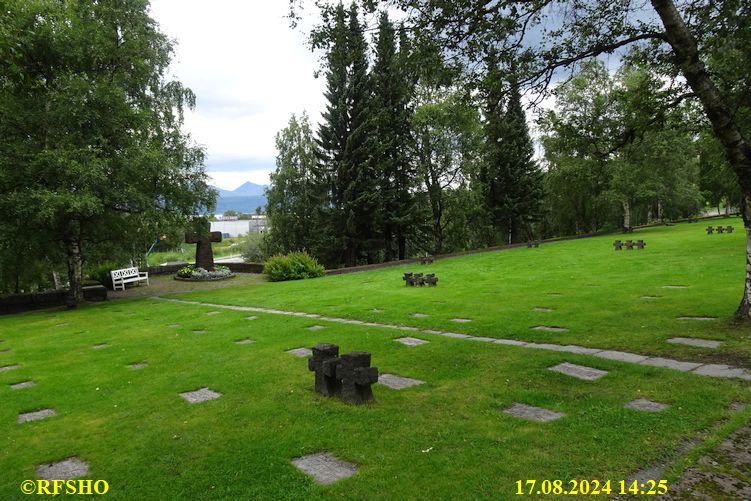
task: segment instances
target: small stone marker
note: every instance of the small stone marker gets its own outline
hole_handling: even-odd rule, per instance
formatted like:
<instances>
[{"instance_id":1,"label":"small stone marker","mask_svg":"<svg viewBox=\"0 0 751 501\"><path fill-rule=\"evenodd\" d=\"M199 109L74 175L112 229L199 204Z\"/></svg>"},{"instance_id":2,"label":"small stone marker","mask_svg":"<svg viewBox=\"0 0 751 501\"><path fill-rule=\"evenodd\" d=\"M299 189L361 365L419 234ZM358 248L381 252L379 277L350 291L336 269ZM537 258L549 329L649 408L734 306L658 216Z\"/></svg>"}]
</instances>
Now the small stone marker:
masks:
<instances>
[{"instance_id":1,"label":"small stone marker","mask_svg":"<svg viewBox=\"0 0 751 501\"><path fill-rule=\"evenodd\" d=\"M102 349L110 347L110 345L106 343L101 343L92 346L92 349Z\"/></svg>"},{"instance_id":2,"label":"small stone marker","mask_svg":"<svg viewBox=\"0 0 751 501\"><path fill-rule=\"evenodd\" d=\"M562 373L582 380L593 381L599 379L608 374L608 371L593 368L569 363L562 363L549 368L549 370Z\"/></svg>"},{"instance_id":3,"label":"small stone marker","mask_svg":"<svg viewBox=\"0 0 751 501\"><path fill-rule=\"evenodd\" d=\"M532 311L545 312L552 312L555 310L551 308L541 307L534 307L533 309L532 307Z\"/></svg>"},{"instance_id":4,"label":"small stone marker","mask_svg":"<svg viewBox=\"0 0 751 501\"><path fill-rule=\"evenodd\" d=\"M684 289L688 288L687 286L683 285L665 285L661 287L665 289Z\"/></svg>"},{"instance_id":5,"label":"small stone marker","mask_svg":"<svg viewBox=\"0 0 751 501\"><path fill-rule=\"evenodd\" d=\"M337 378L337 367L340 363L339 354L339 347L334 344L323 343L316 346L312 349L312 356L308 361L309 370L315 372L315 391L326 396L336 396L341 394L342 385L341 381Z\"/></svg>"},{"instance_id":6,"label":"small stone marker","mask_svg":"<svg viewBox=\"0 0 751 501\"><path fill-rule=\"evenodd\" d=\"M395 341L408 346L417 346L429 343L429 341L417 338L411 337L403 337L395 339Z\"/></svg>"},{"instance_id":7,"label":"small stone marker","mask_svg":"<svg viewBox=\"0 0 751 501\"><path fill-rule=\"evenodd\" d=\"M52 409L41 409L41 410L19 414L17 419L17 423L21 424L21 423L40 420L45 418L52 417L57 415L56 411Z\"/></svg>"},{"instance_id":8,"label":"small stone marker","mask_svg":"<svg viewBox=\"0 0 751 501\"><path fill-rule=\"evenodd\" d=\"M312 355L312 351L308 348L301 347L299 348L292 349L285 351L288 353L300 358L303 358L308 357Z\"/></svg>"},{"instance_id":9,"label":"small stone marker","mask_svg":"<svg viewBox=\"0 0 751 501\"><path fill-rule=\"evenodd\" d=\"M660 297L658 296L648 295L644 295L639 297L642 299L657 299Z\"/></svg>"},{"instance_id":10,"label":"small stone marker","mask_svg":"<svg viewBox=\"0 0 751 501\"><path fill-rule=\"evenodd\" d=\"M181 324L169 324L168 327L173 328L177 328L181 327Z\"/></svg>"},{"instance_id":11,"label":"small stone marker","mask_svg":"<svg viewBox=\"0 0 751 501\"><path fill-rule=\"evenodd\" d=\"M425 382L421 380L385 373L378 376L378 383L382 384L394 390L399 390L418 385L424 384Z\"/></svg>"},{"instance_id":12,"label":"small stone marker","mask_svg":"<svg viewBox=\"0 0 751 501\"><path fill-rule=\"evenodd\" d=\"M378 369L375 367L371 367L371 354L367 352L353 352L342 355L336 368L336 376L342 383L341 394L343 400L350 403L359 404L367 403L372 401L373 397L371 385L378 381Z\"/></svg>"},{"instance_id":13,"label":"small stone marker","mask_svg":"<svg viewBox=\"0 0 751 501\"><path fill-rule=\"evenodd\" d=\"M14 365L8 365L0 367L0 372L5 372L17 369L21 367L20 365L16 364Z\"/></svg>"},{"instance_id":14,"label":"small stone marker","mask_svg":"<svg viewBox=\"0 0 751 501\"><path fill-rule=\"evenodd\" d=\"M353 464L340 460L326 451L297 458L291 460L292 464L301 471L309 475L318 483L324 486L354 475L359 469Z\"/></svg>"},{"instance_id":15,"label":"small stone marker","mask_svg":"<svg viewBox=\"0 0 751 501\"><path fill-rule=\"evenodd\" d=\"M529 420L541 422L546 422L555 420L565 416L564 413L555 412L550 410L519 403L515 403L510 407L503 410L504 413Z\"/></svg>"},{"instance_id":16,"label":"small stone marker","mask_svg":"<svg viewBox=\"0 0 751 501\"><path fill-rule=\"evenodd\" d=\"M56 327L62 327L67 325L67 323L60 323L56 324Z\"/></svg>"},{"instance_id":17,"label":"small stone marker","mask_svg":"<svg viewBox=\"0 0 751 501\"><path fill-rule=\"evenodd\" d=\"M375 313L381 313L385 311L382 309L374 308L368 311Z\"/></svg>"},{"instance_id":18,"label":"small stone marker","mask_svg":"<svg viewBox=\"0 0 751 501\"><path fill-rule=\"evenodd\" d=\"M325 326L319 325L315 324L317 325L312 325L306 328L308 330L312 331L316 331L321 330L325 328Z\"/></svg>"},{"instance_id":19,"label":"small stone marker","mask_svg":"<svg viewBox=\"0 0 751 501\"><path fill-rule=\"evenodd\" d=\"M214 311L211 311L207 312L207 315L216 315L220 313L220 311L212 310Z\"/></svg>"},{"instance_id":20,"label":"small stone marker","mask_svg":"<svg viewBox=\"0 0 751 501\"><path fill-rule=\"evenodd\" d=\"M714 228L712 226L708 226L706 229L707 234L709 235L713 234Z\"/></svg>"},{"instance_id":21,"label":"small stone marker","mask_svg":"<svg viewBox=\"0 0 751 501\"><path fill-rule=\"evenodd\" d=\"M465 318L454 318L450 319L452 322L461 323L468 323L472 321L471 319Z\"/></svg>"},{"instance_id":22,"label":"small stone marker","mask_svg":"<svg viewBox=\"0 0 751 501\"><path fill-rule=\"evenodd\" d=\"M76 457L71 457L59 462L39 465L36 471L39 478L43 480L53 481L56 480L68 480L84 476L88 474L89 470L89 465Z\"/></svg>"},{"instance_id":23,"label":"small stone marker","mask_svg":"<svg viewBox=\"0 0 751 501\"><path fill-rule=\"evenodd\" d=\"M254 320L258 318L257 316L253 315L249 316L244 318L247 320Z\"/></svg>"},{"instance_id":24,"label":"small stone marker","mask_svg":"<svg viewBox=\"0 0 751 501\"><path fill-rule=\"evenodd\" d=\"M677 317L677 320L684 320L703 321L710 321L715 320L718 318L717 317L695 316L680 316L682 317Z\"/></svg>"},{"instance_id":25,"label":"small stone marker","mask_svg":"<svg viewBox=\"0 0 751 501\"><path fill-rule=\"evenodd\" d=\"M245 339L236 340L234 344L243 345L254 343L254 340L253 340L249 338L245 338Z\"/></svg>"},{"instance_id":26,"label":"small stone marker","mask_svg":"<svg viewBox=\"0 0 751 501\"><path fill-rule=\"evenodd\" d=\"M34 382L30 380L9 385L11 389L16 390L23 389L35 386Z\"/></svg>"},{"instance_id":27,"label":"small stone marker","mask_svg":"<svg viewBox=\"0 0 751 501\"><path fill-rule=\"evenodd\" d=\"M720 341L703 339L695 338L676 337L667 339L667 343L677 344L681 344L695 347L706 348L715 348L719 347L723 343Z\"/></svg>"},{"instance_id":28,"label":"small stone marker","mask_svg":"<svg viewBox=\"0 0 751 501\"><path fill-rule=\"evenodd\" d=\"M429 315L428 314L420 313L413 313L411 316L415 318L422 318L429 317Z\"/></svg>"},{"instance_id":29,"label":"small stone marker","mask_svg":"<svg viewBox=\"0 0 751 501\"><path fill-rule=\"evenodd\" d=\"M556 326L536 326L531 328L534 330L549 332L557 332L559 333L568 331L568 329Z\"/></svg>"},{"instance_id":30,"label":"small stone marker","mask_svg":"<svg viewBox=\"0 0 751 501\"><path fill-rule=\"evenodd\" d=\"M204 334L208 332L207 330L201 329L195 329L191 331L196 334Z\"/></svg>"},{"instance_id":31,"label":"small stone marker","mask_svg":"<svg viewBox=\"0 0 751 501\"><path fill-rule=\"evenodd\" d=\"M651 412L659 412L666 409L670 407L669 405L651 401L646 399L640 398L627 403L623 407L637 410Z\"/></svg>"},{"instance_id":32,"label":"small stone marker","mask_svg":"<svg viewBox=\"0 0 751 501\"><path fill-rule=\"evenodd\" d=\"M219 398L223 394L213 391L206 387L193 391L185 392L179 394L180 396L191 404L201 403L202 402Z\"/></svg>"},{"instance_id":33,"label":"small stone marker","mask_svg":"<svg viewBox=\"0 0 751 501\"><path fill-rule=\"evenodd\" d=\"M134 370L142 369L147 367L149 365L145 362L138 362L140 363L135 363L128 365L128 367Z\"/></svg>"}]
</instances>

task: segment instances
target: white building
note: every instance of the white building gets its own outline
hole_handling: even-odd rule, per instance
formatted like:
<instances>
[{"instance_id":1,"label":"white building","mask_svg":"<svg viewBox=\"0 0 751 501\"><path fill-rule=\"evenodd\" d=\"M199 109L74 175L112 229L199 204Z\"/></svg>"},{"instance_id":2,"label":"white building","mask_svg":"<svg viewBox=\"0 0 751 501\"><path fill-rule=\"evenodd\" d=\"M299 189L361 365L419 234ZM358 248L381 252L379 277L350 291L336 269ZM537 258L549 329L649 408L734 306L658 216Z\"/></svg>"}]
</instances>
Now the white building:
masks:
<instances>
[{"instance_id":1,"label":"white building","mask_svg":"<svg viewBox=\"0 0 751 501\"><path fill-rule=\"evenodd\" d=\"M211 232L218 231L222 233L224 237L236 237L252 233L262 233L266 231L267 225L267 217L264 215L251 215L251 219L220 221L211 221Z\"/></svg>"}]
</instances>

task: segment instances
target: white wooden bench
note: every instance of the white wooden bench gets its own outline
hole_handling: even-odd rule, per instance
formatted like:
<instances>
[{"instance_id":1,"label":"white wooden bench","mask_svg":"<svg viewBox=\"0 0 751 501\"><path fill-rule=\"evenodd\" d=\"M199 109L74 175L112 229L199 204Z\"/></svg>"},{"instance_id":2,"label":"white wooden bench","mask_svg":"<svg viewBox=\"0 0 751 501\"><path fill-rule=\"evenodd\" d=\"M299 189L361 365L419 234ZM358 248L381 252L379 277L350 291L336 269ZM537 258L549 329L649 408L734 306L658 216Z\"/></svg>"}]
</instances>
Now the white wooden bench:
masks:
<instances>
[{"instance_id":1,"label":"white wooden bench","mask_svg":"<svg viewBox=\"0 0 751 501\"><path fill-rule=\"evenodd\" d=\"M145 281L147 286L149 285L148 272L139 272L137 267L128 268L115 270L111 270L111 273L113 288L116 292L120 287L124 292L126 283L135 283Z\"/></svg>"}]
</instances>

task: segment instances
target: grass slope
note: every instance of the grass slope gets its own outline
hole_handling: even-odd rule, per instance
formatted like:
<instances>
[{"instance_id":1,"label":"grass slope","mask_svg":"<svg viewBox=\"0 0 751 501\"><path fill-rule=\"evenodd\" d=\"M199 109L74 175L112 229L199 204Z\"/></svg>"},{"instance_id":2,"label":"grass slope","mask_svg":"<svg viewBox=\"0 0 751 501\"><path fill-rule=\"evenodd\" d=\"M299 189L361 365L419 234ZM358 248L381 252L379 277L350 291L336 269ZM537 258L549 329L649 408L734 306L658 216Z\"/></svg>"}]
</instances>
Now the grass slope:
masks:
<instances>
[{"instance_id":1,"label":"grass slope","mask_svg":"<svg viewBox=\"0 0 751 501\"><path fill-rule=\"evenodd\" d=\"M316 332L305 329L317 320L257 313L257 320L246 320L247 313L224 310L208 316L209 307L144 299L116 301L72 311L30 313L0 318L1 366L18 362L23 367L0 375L0 499L21 499L20 482L35 477L35 465L77 455L92 465L88 478L108 480L110 499L397 499L514 498L516 480L581 478L619 481L638 468L669 459L685 441L717 437L711 424L730 417L729 403L751 401L746 384L583 356L421 335L431 343L411 348L392 341L402 334L381 328L331 324ZM738 274L730 234L707 244L712 268L703 280L694 278L698 272L675 263L699 259L685 255L676 239L701 247L706 241L681 227L646 231L649 252L614 254L605 238L443 261L433 267L443 280L437 289L407 289L401 285L401 270L394 269L293 283L252 285L241 289L190 293L205 300L268 305L443 328L533 339L612 345L638 351L660 347L677 314L730 315L739 283L727 284L715 267ZM288 355L285 350L322 342L337 342L344 351L370 351L379 370L425 380L427 384L399 391L375 385L375 405L357 407L315 395L305 360ZM291 458L324 450L360 466L358 474L329 486L318 486L289 463ZM568 414L552 423L532 423L499 412L515 401ZM564 360L611 371L597 382L581 381L546 369ZM743 335L721 322L681 327L743 346ZM192 406L177 394L205 386L224 394L216 400ZM646 413L622 408L634 398L646 398L672 405L661 413ZM16 425L18 413L47 407L57 409L58 417ZM572 332L547 336L528 327L540 323L566 325ZM37 385L14 391L8 385L31 378ZM642 304L638 296L654 291L662 300ZM686 290L660 290L662 283L686 283ZM528 312L532 306L554 306L556 313ZM474 320L463 326L447 320L458 315ZM432 314L426 320L408 317L415 310ZM236 346L235 339L254 338L254 344ZM132 370L126 365L146 361L146 369ZM734 423L749 419L750 412L732 417ZM377 316L366 311L375 306L387 310ZM585 283L599 284L599 294L588 289ZM91 349L97 343L110 343L108 349Z\"/></svg>"},{"instance_id":2,"label":"grass slope","mask_svg":"<svg viewBox=\"0 0 751 501\"><path fill-rule=\"evenodd\" d=\"M704 225L688 224L639 230L628 238L646 240L646 250L614 252L612 235L543 245L538 249L518 249L440 260L429 266L413 265L304 281L260 284L256 286L186 294L182 298L225 304L262 306L326 314L363 320L451 330L477 335L615 349L701 361L716 361L751 367L751 329L734 325L731 320L741 296L744 278L745 242L740 219L720 219L713 224L733 225L740 230L732 234L706 235ZM438 288L407 288L401 278L403 271L435 272L439 278ZM721 340L725 343L715 351L666 343L666 339L678 336ZM570 330L564 334L530 330L537 325L562 326ZM703 322L675 320L681 316L714 316L719 320ZM471 324L454 324L449 318L471 318ZM553 308L553 313L531 311L535 307ZM665 289L663 285L686 285L687 289ZM426 318L411 318L414 312L429 314ZM659 296L655 299L641 299L645 295ZM375 314L372 309L385 310Z\"/></svg>"}]
</instances>

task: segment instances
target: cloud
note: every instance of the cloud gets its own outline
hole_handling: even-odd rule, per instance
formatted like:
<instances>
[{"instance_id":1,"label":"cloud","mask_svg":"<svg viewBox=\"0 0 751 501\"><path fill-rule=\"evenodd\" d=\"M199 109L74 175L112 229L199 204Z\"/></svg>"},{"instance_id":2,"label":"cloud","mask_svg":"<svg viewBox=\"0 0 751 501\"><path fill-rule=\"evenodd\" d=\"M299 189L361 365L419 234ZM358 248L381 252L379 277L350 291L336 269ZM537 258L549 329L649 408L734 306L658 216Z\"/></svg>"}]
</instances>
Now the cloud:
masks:
<instances>
[{"instance_id":1,"label":"cloud","mask_svg":"<svg viewBox=\"0 0 751 501\"><path fill-rule=\"evenodd\" d=\"M282 0L264 1L230 0L151 0L151 13L163 32L177 42L176 53L170 68L171 75L193 90L197 97L197 109L186 114L186 129L197 143L207 148L207 170L221 187L236 187L248 180L267 183L269 171L273 171L275 152L274 135L286 125L291 114L307 110L313 122L317 122L324 105L324 79L314 79L313 72L318 66L318 55L311 53L305 44L304 30L291 30L287 18L288 3ZM228 169L227 162L236 166Z\"/></svg>"}]
</instances>

